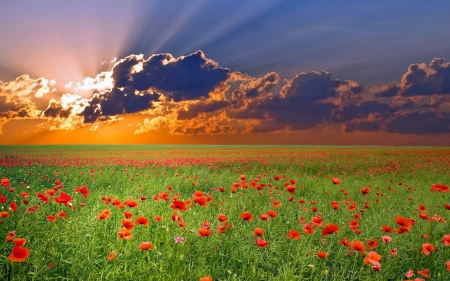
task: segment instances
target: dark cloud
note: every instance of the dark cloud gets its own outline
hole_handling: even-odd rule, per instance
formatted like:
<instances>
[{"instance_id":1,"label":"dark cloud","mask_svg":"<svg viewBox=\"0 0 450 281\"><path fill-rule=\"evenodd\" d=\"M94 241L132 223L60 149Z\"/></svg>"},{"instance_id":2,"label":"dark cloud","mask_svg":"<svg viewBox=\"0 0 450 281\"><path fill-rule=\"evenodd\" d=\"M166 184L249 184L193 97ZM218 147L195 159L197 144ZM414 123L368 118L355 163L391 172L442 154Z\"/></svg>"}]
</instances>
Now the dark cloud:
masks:
<instances>
[{"instance_id":1,"label":"dark cloud","mask_svg":"<svg viewBox=\"0 0 450 281\"><path fill-rule=\"evenodd\" d=\"M450 116L447 112L424 111L415 111L411 112L403 112L399 114L395 115L391 117L386 120L385 127L387 132L393 133L408 134L416 134L420 135L422 134L437 133L437 134L444 133L450 133Z\"/></svg>"},{"instance_id":2,"label":"dark cloud","mask_svg":"<svg viewBox=\"0 0 450 281\"><path fill-rule=\"evenodd\" d=\"M375 97L388 97L399 96L408 97L415 96L450 95L450 63L445 63L445 60L441 58L434 58L428 66L424 63L418 64L412 64L409 66L407 71L403 76L399 84L390 85L381 89L375 93Z\"/></svg>"},{"instance_id":3,"label":"dark cloud","mask_svg":"<svg viewBox=\"0 0 450 281\"><path fill-rule=\"evenodd\" d=\"M100 116L105 117L118 115L135 113L152 108L152 102L159 100L161 94L152 92L137 92L136 90L128 88L118 88L116 87L111 90L101 93L96 93L90 100L88 105L81 114L84 116L85 123L94 123Z\"/></svg>"},{"instance_id":4,"label":"dark cloud","mask_svg":"<svg viewBox=\"0 0 450 281\"><path fill-rule=\"evenodd\" d=\"M135 56L130 56L125 59L118 62L113 69L113 77L116 87L127 87L142 91L152 88L166 95L175 101L192 100L208 97L209 93L229 77L229 70L218 66L214 61L207 59L202 51L198 51L193 54L175 59L171 54L163 54L153 55L146 60L141 57Z\"/></svg>"},{"instance_id":5,"label":"dark cloud","mask_svg":"<svg viewBox=\"0 0 450 281\"><path fill-rule=\"evenodd\" d=\"M218 101L206 102L200 101L200 102L193 105L190 105L188 110L181 110L179 111L177 119L180 120L184 120L191 119L196 117L201 113L208 113L212 112L217 111L229 105L229 102L222 100L223 101Z\"/></svg>"},{"instance_id":6,"label":"dark cloud","mask_svg":"<svg viewBox=\"0 0 450 281\"><path fill-rule=\"evenodd\" d=\"M50 117L57 118L55 117L67 118L70 116L72 109L72 107L64 108L61 104L61 103L54 100L51 100L48 105L47 109L44 110L43 115L46 117Z\"/></svg>"},{"instance_id":7,"label":"dark cloud","mask_svg":"<svg viewBox=\"0 0 450 281\"><path fill-rule=\"evenodd\" d=\"M333 112L333 119L337 122L345 122L350 121L354 119L363 119L367 117L372 114L383 115L387 116L392 114L398 109L390 104L383 102L379 100L365 100L357 103L354 103L342 106Z\"/></svg>"}]
</instances>

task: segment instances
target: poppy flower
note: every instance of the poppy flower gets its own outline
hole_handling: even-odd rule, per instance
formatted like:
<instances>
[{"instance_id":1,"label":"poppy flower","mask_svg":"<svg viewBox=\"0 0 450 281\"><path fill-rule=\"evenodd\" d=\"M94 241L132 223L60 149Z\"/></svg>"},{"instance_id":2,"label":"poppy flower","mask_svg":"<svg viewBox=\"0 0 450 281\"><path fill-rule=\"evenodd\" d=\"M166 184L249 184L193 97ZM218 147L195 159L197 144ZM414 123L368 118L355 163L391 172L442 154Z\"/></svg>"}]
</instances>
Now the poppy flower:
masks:
<instances>
[{"instance_id":1,"label":"poppy flower","mask_svg":"<svg viewBox=\"0 0 450 281\"><path fill-rule=\"evenodd\" d=\"M102 210L100 214L97 216L97 220L105 220L112 216L112 215L109 209L104 209L106 210Z\"/></svg>"},{"instance_id":2,"label":"poppy flower","mask_svg":"<svg viewBox=\"0 0 450 281\"><path fill-rule=\"evenodd\" d=\"M432 184L431 191L434 192L432 191L443 192L450 192L449 187L445 185L439 184Z\"/></svg>"},{"instance_id":3,"label":"poppy flower","mask_svg":"<svg viewBox=\"0 0 450 281\"><path fill-rule=\"evenodd\" d=\"M316 217L312 217L311 221L313 225L318 226L316 227L321 227L323 224L322 217L320 216L314 216Z\"/></svg>"},{"instance_id":4,"label":"poppy flower","mask_svg":"<svg viewBox=\"0 0 450 281\"><path fill-rule=\"evenodd\" d=\"M108 261L112 261L116 259L118 255L118 253L116 252L110 252L108 255L107 259Z\"/></svg>"},{"instance_id":5,"label":"poppy flower","mask_svg":"<svg viewBox=\"0 0 450 281\"><path fill-rule=\"evenodd\" d=\"M267 215L269 215L269 216L274 218L278 217L278 216L277 212L273 211L274 210L269 210L268 212L267 210Z\"/></svg>"},{"instance_id":6,"label":"poppy flower","mask_svg":"<svg viewBox=\"0 0 450 281\"><path fill-rule=\"evenodd\" d=\"M450 273L450 261L446 261L446 263L445 263L447 267L447 271L449 271Z\"/></svg>"},{"instance_id":7,"label":"poppy flower","mask_svg":"<svg viewBox=\"0 0 450 281\"><path fill-rule=\"evenodd\" d=\"M443 236L442 241L443 242L445 246L449 246L450 244L450 234L447 234Z\"/></svg>"},{"instance_id":8,"label":"poppy flower","mask_svg":"<svg viewBox=\"0 0 450 281\"><path fill-rule=\"evenodd\" d=\"M261 248L266 248L268 245L270 243L265 240L257 238L255 238L255 242L257 245L258 246Z\"/></svg>"},{"instance_id":9,"label":"poppy flower","mask_svg":"<svg viewBox=\"0 0 450 281\"><path fill-rule=\"evenodd\" d=\"M366 239L367 243L367 248L370 249L376 249L374 248L378 247L378 241L377 239L369 240L371 239Z\"/></svg>"},{"instance_id":10,"label":"poppy flower","mask_svg":"<svg viewBox=\"0 0 450 281\"><path fill-rule=\"evenodd\" d=\"M0 195L0 203L5 204L7 201L7 197L5 195L1 194Z\"/></svg>"},{"instance_id":11,"label":"poppy flower","mask_svg":"<svg viewBox=\"0 0 450 281\"><path fill-rule=\"evenodd\" d=\"M51 221L52 222L56 221L56 217L52 215L50 215L46 217L47 221Z\"/></svg>"},{"instance_id":12,"label":"poppy flower","mask_svg":"<svg viewBox=\"0 0 450 281\"><path fill-rule=\"evenodd\" d=\"M393 256L397 256L398 254L398 252L397 248L392 248L391 251L391 255Z\"/></svg>"},{"instance_id":13,"label":"poppy flower","mask_svg":"<svg viewBox=\"0 0 450 281\"><path fill-rule=\"evenodd\" d=\"M132 213L129 211L124 211L124 214L125 218L131 218L132 217Z\"/></svg>"},{"instance_id":14,"label":"poppy flower","mask_svg":"<svg viewBox=\"0 0 450 281\"><path fill-rule=\"evenodd\" d=\"M212 235L212 231L210 229L204 228L200 228L198 231L198 236L210 236Z\"/></svg>"},{"instance_id":15,"label":"poppy flower","mask_svg":"<svg viewBox=\"0 0 450 281\"><path fill-rule=\"evenodd\" d=\"M14 201L13 200L10 204L10 210L13 212L17 211L17 203Z\"/></svg>"},{"instance_id":16,"label":"poppy flower","mask_svg":"<svg viewBox=\"0 0 450 281\"><path fill-rule=\"evenodd\" d=\"M22 262L26 261L30 254L30 250L28 248L24 248L21 246L15 246L14 248L13 246L12 252L8 257L9 260L13 262Z\"/></svg>"},{"instance_id":17,"label":"poppy flower","mask_svg":"<svg viewBox=\"0 0 450 281\"><path fill-rule=\"evenodd\" d=\"M218 220L222 222L227 220L227 216L223 214L218 214Z\"/></svg>"},{"instance_id":18,"label":"poppy flower","mask_svg":"<svg viewBox=\"0 0 450 281\"><path fill-rule=\"evenodd\" d=\"M429 269L424 269L422 270L418 270L417 273L425 277L426 278L431 278L431 276L429 274Z\"/></svg>"},{"instance_id":19,"label":"poppy flower","mask_svg":"<svg viewBox=\"0 0 450 281\"><path fill-rule=\"evenodd\" d=\"M321 251L317 253L317 256L320 258L325 259L327 256L328 255L327 252Z\"/></svg>"},{"instance_id":20,"label":"poppy flower","mask_svg":"<svg viewBox=\"0 0 450 281\"><path fill-rule=\"evenodd\" d=\"M388 233L392 233L392 229L391 227L387 225L383 225L382 227L382 231Z\"/></svg>"},{"instance_id":21,"label":"poppy flower","mask_svg":"<svg viewBox=\"0 0 450 281\"><path fill-rule=\"evenodd\" d=\"M278 208L282 205L280 201L273 201L272 207L273 206L274 208Z\"/></svg>"},{"instance_id":22,"label":"poppy flower","mask_svg":"<svg viewBox=\"0 0 450 281\"><path fill-rule=\"evenodd\" d=\"M328 235L334 233L338 233L339 231L339 227L337 225L330 223L328 223L327 226L324 227L322 231L322 236Z\"/></svg>"},{"instance_id":23,"label":"poppy flower","mask_svg":"<svg viewBox=\"0 0 450 281\"><path fill-rule=\"evenodd\" d=\"M135 224L139 224L142 225L147 226L149 225L149 221L146 217L140 216L139 215L136 219Z\"/></svg>"},{"instance_id":24,"label":"poppy flower","mask_svg":"<svg viewBox=\"0 0 450 281\"><path fill-rule=\"evenodd\" d=\"M10 180L7 178L2 178L1 181L1 186L6 187L10 187Z\"/></svg>"},{"instance_id":25,"label":"poppy flower","mask_svg":"<svg viewBox=\"0 0 450 281\"><path fill-rule=\"evenodd\" d=\"M383 242L386 243L390 243L392 240L393 239L389 236L383 236L381 237Z\"/></svg>"},{"instance_id":26,"label":"poppy flower","mask_svg":"<svg viewBox=\"0 0 450 281\"><path fill-rule=\"evenodd\" d=\"M252 214L248 212L245 212L241 214L240 217L242 219L250 223L253 219L253 215Z\"/></svg>"},{"instance_id":27,"label":"poppy flower","mask_svg":"<svg viewBox=\"0 0 450 281\"><path fill-rule=\"evenodd\" d=\"M332 183L338 185L340 185L342 183L340 179L338 178L332 178Z\"/></svg>"},{"instance_id":28,"label":"poppy flower","mask_svg":"<svg viewBox=\"0 0 450 281\"><path fill-rule=\"evenodd\" d=\"M261 237L264 236L264 232L262 228L255 228L253 232L255 236L256 235Z\"/></svg>"},{"instance_id":29,"label":"poppy flower","mask_svg":"<svg viewBox=\"0 0 450 281\"><path fill-rule=\"evenodd\" d=\"M296 190L296 186L291 185L287 185L286 187L286 191L291 194L293 194L295 191Z\"/></svg>"},{"instance_id":30,"label":"poppy flower","mask_svg":"<svg viewBox=\"0 0 450 281\"><path fill-rule=\"evenodd\" d=\"M279 181L280 180L280 176L275 176L273 177L275 181Z\"/></svg>"},{"instance_id":31,"label":"poppy flower","mask_svg":"<svg viewBox=\"0 0 450 281\"><path fill-rule=\"evenodd\" d=\"M120 228L118 234L118 235L120 239L131 240L133 236L132 237L132 233L131 230L130 230L126 228Z\"/></svg>"},{"instance_id":32,"label":"poppy flower","mask_svg":"<svg viewBox=\"0 0 450 281\"><path fill-rule=\"evenodd\" d=\"M137 208L138 204L136 200L132 199L128 199L124 201L124 204L129 207L133 208Z\"/></svg>"},{"instance_id":33,"label":"poppy flower","mask_svg":"<svg viewBox=\"0 0 450 281\"><path fill-rule=\"evenodd\" d=\"M360 241L355 240L355 241L350 242L351 249L359 252L362 254L365 254L366 250L364 244Z\"/></svg>"},{"instance_id":34,"label":"poppy flower","mask_svg":"<svg viewBox=\"0 0 450 281\"><path fill-rule=\"evenodd\" d=\"M269 220L269 216L266 214L261 214L260 217L261 220L265 221Z\"/></svg>"},{"instance_id":35,"label":"poppy flower","mask_svg":"<svg viewBox=\"0 0 450 281\"><path fill-rule=\"evenodd\" d=\"M426 255L430 255L431 252L435 250L437 251L437 248L433 245L430 243L425 243L423 244L422 245L422 253Z\"/></svg>"},{"instance_id":36,"label":"poppy flower","mask_svg":"<svg viewBox=\"0 0 450 281\"><path fill-rule=\"evenodd\" d=\"M20 195L24 198L28 198L29 196L30 195L26 192L21 192Z\"/></svg>"},{"instance_id":37,"label":"poppy flower","mask_svg":"<svg viewBox=\"0 0 450 281\"><path fill-rule=\"evenodd\" d=\"M162 217L159 215L155 215L157 216L154 216L153 220L154 218L154 221L158 222L162 220Z\"/></svg>"},{"instance_id":38,"label":"poppy flower","mask_svg":"<svg viewBox=\"0 0 450 281\"><path fill-rule=\"evenodd\" d=\"M367 254L367 257L364 258L363 262L367 264L371 264L375 266L380 266L382 265L378 262L381 260L381 256L377 253L373 251L372 251Z\"/></svg>"},{"instance_id":39,"label":"poppy flower","mask_svg":"<svg viewBox=\"0 0 450 281\"><path fill-rule=\"evenodd\" d=\"M303 227L303 231L304 233L309 235L314 233L314 227L309 224L305 224Z\"/></svg>"},{"instance_id":40,"label":"poppy flower","mask_svg":"<svg viewBox=\"0 0 450 281\"><path fill-rule=\"evenodd\" d=\"M16 231L10 231L9 233L8 231L6 238L6 242L13 242L14 239L16 235Z\"/></svg>"},{"instance_id":41,"label":"poppy flower","mask_svg":"<svg viewBox=\"0 0 450 281\"><path fill-rule=\"evenodd\" d=\"M0 217L9 217L9 213L6 211L1 211L0 213Z\"/></svg>"},{"instance_id":42,"label":"poppy flower","mask_svg":"<svg viewBox=\"0 0 450 281\"><path fill-rule=\"evenodd\" d=\"M63 204L66 206L68 206L68 205L72 199L72 197L70 195L63 192L61 192L59 197L57 197L53 198L56 203Z\"/></svg>"},{"instance_id":43,"label":"poppy flower","mask_svg":"<svg viewBox=\"0 0 450 281\"><path fill-rule=\"evenodd\" d=\"M24 246L26 242L26 239L24 238L15 238L14 237L13 242L16 246Z\"/></svg>"},{"instance_id":44,"label":"poppy flower","mask_svg":"<svg viewBox=\"0 0 450 281\"><path fill-rule=\"evenodd\" d=\"M175 199L176 200L173 200L171 205L170 208L174 210L185 211L187 210L187 206L185 202L184 201L180 201Z\"/></svg>"},{"instance_id":45,"label":"poppy flower","mask_svg":"<svg viewBox=\"0 0 450 281\"><path fill-rule=\"evenodd\" d=\"M213 278L209 276L204 276L206 277L202 277L198 280L201 281L213 281Z\"/></svg>"},{"instance_id":46,"label":"poppy flower","mask_svg":"<svg viewBox=\"0 0 450 281\"><path fill-rule=\"evenodd\" d=\"M414 271L411 269L403 275L405 275L405 277L409 278L413 276L414 276Z\"/></svg>"},{"instance_id":47,"label":"poppy flower","mask_svg":"<svg viewBox=\"0 0 450 281\"><path fill-rule=\"evenodd\" d=\"M185 239L183 238L185 237L177 236L179 237L175 237L174 240L175 243L182 243L183 244Z\"/></svg>"},{"instance_id":48,"label":"poppy flower","mask_svg":"<svg viewBox=\"0 0 450 281\"><path fill-rule=\"evenodd\" d=\"M289 239L292 239L290 238L297 240L299 240L301 238L300 233L296 230L290 230L286 237Z\"/></svg>"},{"instance_id":49,"label":"poppy flower","mask_svg":"<svg viewBox=\"0 0 450 281\"><path fill-rule=\"evenodd\" d=\"M337 201L332 201L331 203L331 207L335 210L339 210L339 205Z\"/></svg>"},{"instance_id":50,"label":"poppy flower","mask_svg":"<svg viewBox=\"0 0 450 281\"><path fill-rule=\"evenodd\" d=\"M153 246L151 242L147 241L146 242L142 242L139 246L139 249L146 251L147 250L153 249Z\"/></svg>"},{"instance_id":51,"label":"poppy flower","mask_svg":"<svg viewBox=\"0 0 450 281\"><path fill-rule=\"evenodd\" d=\"M396 229L396 232L400 234L405 233L410 231L411 225L412 227L411 221L409 218L405 218L400 216L396 216L395 219L396 222L400 227Z\"/></svg>"},{"instance_id":52,"label":"poppy flower","mask_svg":"<svg viewBox=\"0 0 450 281\"><path fill-rule=\"evenodd\" d=\"M58 216L62 218L62 219L66 219L67 217L66 213L62 211L59 211L58 214Z\"/></svg>"},{"instance_id":53,"label":"poppy flower","mask_svg":"<svg viewBox=\"0 0 450 281\"><path fill-rule=\"evenodd\" d=\"M121 221L123 226L127 229L129 230L133 229L135 225L134 224L131 220L127 219L122 219Z\"/></svg>"},{"instance_id":54,"label":"poppy flower","mask_svg":"<svg viewBox=\"0 0 450 281\"><path fill-rule=\"evenodd\" d=\"M89 194L90 193L88 189L87 190L87 186L82 186L81 188L77 187L75 187L75 192L77 192L78 194L78 192L82 193L83 196L86 200L87 198L87 194Z\"/></svg>"},{"instance_id":55,"label":"poppy flower","mask_svg":"<svg viewBox=\"0 0 450 281\"><path fill-rule=\"evenodd\" d=\"M370 192L370 189L366 187L365 187L361 189L361 193L364 197L365 196Z\"/></svg>"}]
</instances>

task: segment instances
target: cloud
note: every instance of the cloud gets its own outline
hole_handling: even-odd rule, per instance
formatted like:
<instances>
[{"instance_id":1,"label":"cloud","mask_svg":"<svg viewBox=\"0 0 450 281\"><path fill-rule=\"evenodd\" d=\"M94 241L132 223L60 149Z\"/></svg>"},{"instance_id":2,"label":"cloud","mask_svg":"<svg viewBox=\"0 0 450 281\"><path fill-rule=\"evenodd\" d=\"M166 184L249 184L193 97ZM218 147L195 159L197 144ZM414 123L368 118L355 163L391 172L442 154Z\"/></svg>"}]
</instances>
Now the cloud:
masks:
<instances>
[{"instance_id":1,"label":"cloud","mask_svg":"<svg viewBox=\"0 0 450 281\"><path fill-rule=\"evenodd\" d=\"M27 75L21 75L13 81L5 82L0 81L0 134L2 131L2 126L9 121L13 119L27 119L38 118L41 112L40 107L43 105L41 101L43 96L46 95L52 91L52 87L55 83L45 78L32 79ZM44 101L44 106L48 102Z\"/></svg>"},{"instance_id":2,"label":"cloud","mask_svg":"<svg viewBox=\"0 0 450 281\"><path fill-rule=\"evenodd\" d=\"M430 63L428 67L425 63L416 64L412 64L409 66L407 71L403 76L400 83L384 86L378 90L375 94L376 97L386 97L401 96L405 97L416 96L445 95L450 95L450 63L445 63L444 58L435 58Z\"/></svg>"}]
</instances>

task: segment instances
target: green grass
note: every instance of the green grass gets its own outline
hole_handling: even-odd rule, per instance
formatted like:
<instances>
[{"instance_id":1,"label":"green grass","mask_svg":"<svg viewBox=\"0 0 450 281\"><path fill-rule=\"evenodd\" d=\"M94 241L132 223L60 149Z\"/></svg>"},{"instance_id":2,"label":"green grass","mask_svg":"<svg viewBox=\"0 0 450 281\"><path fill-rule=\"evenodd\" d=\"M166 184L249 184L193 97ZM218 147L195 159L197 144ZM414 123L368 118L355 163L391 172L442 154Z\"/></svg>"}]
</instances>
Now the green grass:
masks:
<instances>
[{"instance_id":1,"label":"green grass","mask_svg":"<svg viewBox=\"0 0 450 281\"><path fill-rule=\"evenodd\" d=\"M8 232L15 230L18 237L28 239L25 245L32 253L25 262L15 263L8 260L14 243L0 242L0 279L11 280L196 280L204 276L211 276L215 280L406 280L405 274L410 268L416 272L425 268L430 270L431 280L450 280L445 262L450 260L450 251L441 240L449 232L449 211L443 206L450 203L450 193L430 192L432 183L449 185L450 165L450 148L386 147L223 146L140 146L0 146L0 177L9 178L14 191L0 186L0 193L7 197L7 202L0 205L1 210L9 213L0 224L0 239L5 239ZM363 263L364 256L337 243L345 237L350 240L378 239L379 246L374 250L382 256L380 272ZM172 199L179 192L179 200L190 200L197 189L213 198L206 208L195 203L187 210L179 213L186 225L183 229L170 219L174 211L170 207ZM132 240L120 240L118 235L124 210L132 211L134 220L137 216L145 216L151 221L149 226L134 226ZM65 186L61 191L72 195L74 208L55 203L52 196L47 204L41 203L35 194L53 188L57 179ZM313 235L303 233L303 224L297 221L303 217L308 224L316 215L321 215L325 223L334 223L340 227L339 233L322 237L322 227L316 227ZM123 200L135 198L139 207L119 209L102 201L102 196ZM416 223L409 233L397 234L396 215L414 219ZM262 250L255 244L253 230L257 227L263 228L269 245ZM435 214L445 219L445 223L422 220L416 208L423 203L430 218ZM223 235L217 232L219 213L225 213L231 226ZM213 234L208 237L198 237L198 230L206 220L210 223ZM361 234L356 234L348 227L355 214L360 212L359 227ZM231 192L233 184L241 182L240 175L246 175L249 188L238 188L235 193ZM297 189L293 195L286 192L284 182L295 179ZM439 248L428 256L421 253L425 241ZM56 216L58 211L67 212L67 218L50 222L45 218L49 215ZM276 210L278 217L263 221L258 217L269 210ZM111 209L112 216L106 220L96 220L97 216L103 209ZM286 235L292 228L302 233L299 240L286 239ZM87 185L90 192L87 199L73 189ZM143 241L150 241L154 246L153 250L143 251L138 248ZM249 223L238 217L245 211L252 213L255 219ZM154 201L152 197L167 191L171 200ZM7 209L13 199L19 204L16 213ZM381 231L381 225L390 225L395 232L387 234ZM349 211L344 201L356 202L357 210ZM257 179L257 184L266 183L260 192L249 183ZM393 241L386 245L380 240L382 235L390 235ZM28 206L22 202L21 192L29 192ZM112 261L107 260L109 252L118 252L118 257ZM368 186L372 192L363 197L360 189ZM318 251L327 251L327 259L317 258ZM331 177L341 178L342 185L333 185ZM28 207L39 205L37 212L27 214ZM329 204L333 201L339 202L339 210L333 210ZM183 236L185 243L175 243L174 237ZM156 214L164 219L158 223L152 220ZM392 247L398 249L398 257L390 254ZM280 201L281 207L272 206L273 201ZM429 240L422 239L422 234L430 234ZM218 187L224 187L226 192L219 192ZM278 181L273 180L276 175L282 178ZM307 201L300 205L299 198ZM363 208L365 201L370 208ZM138 200L143 195L147 200Z\"/></svg>"}]
</instances>

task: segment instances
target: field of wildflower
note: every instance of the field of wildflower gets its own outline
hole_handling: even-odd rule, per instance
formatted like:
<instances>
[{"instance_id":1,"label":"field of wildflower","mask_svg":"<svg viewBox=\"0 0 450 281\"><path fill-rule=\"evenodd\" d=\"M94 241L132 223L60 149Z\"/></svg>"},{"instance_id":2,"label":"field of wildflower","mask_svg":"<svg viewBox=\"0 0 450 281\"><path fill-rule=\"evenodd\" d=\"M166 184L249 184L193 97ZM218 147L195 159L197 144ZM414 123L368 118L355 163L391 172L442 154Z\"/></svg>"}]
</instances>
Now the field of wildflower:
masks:
<instances>
[{"instance_id":1,"label":"field of wildflower","mask_svg":"<svg viewBox=\"0 0 450 281\"><path fill-rule=\"evenodd\" d=\"M0 279L6 280L300 280L450 280L450 189L450 148L392 147L240 146L125 146L0 146Z\"/></svg>"}]
</instances>

